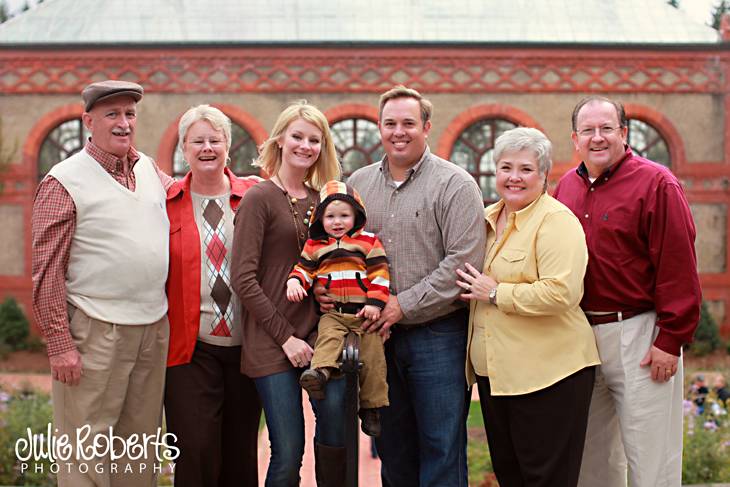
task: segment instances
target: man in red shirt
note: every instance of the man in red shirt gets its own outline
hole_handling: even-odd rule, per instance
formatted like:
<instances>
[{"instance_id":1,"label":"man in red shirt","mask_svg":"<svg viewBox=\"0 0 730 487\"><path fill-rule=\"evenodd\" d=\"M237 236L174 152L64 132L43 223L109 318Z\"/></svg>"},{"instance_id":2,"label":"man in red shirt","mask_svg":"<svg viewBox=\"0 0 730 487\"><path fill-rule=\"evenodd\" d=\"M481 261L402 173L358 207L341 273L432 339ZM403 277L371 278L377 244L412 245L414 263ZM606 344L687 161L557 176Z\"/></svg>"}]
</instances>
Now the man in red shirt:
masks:
<instances>
[{"instance_id":1,"label":"man in red shirt","mask_svg":"<svg viewBox=\"0 0 730 487\"><path fill-rule=\"evenodd\" d=\"M570 208L582 223L589 251L589 260L581 306L593 327L602 363L597 369L579 486L626 487L628 478L632 487L678 487L681 482L683 368L681 356L682 345L690 342L698 322L701 297L694 245L695 228L684 192L676 177L665 167L636 155L627 144L627 121L622 104L604 97L594 96L582 100L575 108L572 117L572 141L583 162L562 177L554 196Z\"/></svg>"}]
</instances>

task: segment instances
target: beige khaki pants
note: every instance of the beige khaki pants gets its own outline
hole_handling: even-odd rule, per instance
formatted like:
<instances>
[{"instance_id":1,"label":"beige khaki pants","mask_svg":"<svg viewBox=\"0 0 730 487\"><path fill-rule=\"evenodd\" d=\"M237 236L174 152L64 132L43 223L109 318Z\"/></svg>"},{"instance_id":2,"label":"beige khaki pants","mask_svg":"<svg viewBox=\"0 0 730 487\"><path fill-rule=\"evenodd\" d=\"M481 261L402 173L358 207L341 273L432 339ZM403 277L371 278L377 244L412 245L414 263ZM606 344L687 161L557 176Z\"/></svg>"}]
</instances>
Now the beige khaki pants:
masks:
<instances>
[{"instance_id":1,"label":"beige khaki pants","mask_svg":"<svg viewBox=\"0 0 730 487\"><path fill-rule=\"evenodd\" d=\"M156 486L155 466L159 466L155 456L155 447L150 445L146 454L135 460L125 457L111 461L109 456L97 457L87 461L77 457L75 441L79 428L88 427L88 436L82 445L91 445L97 435L109 436L109 427L113 427L113 434L126 440L132 435L156 435L161 422L169 327L167 317L149 325L118 325L91 319L79 309L74 309L69 329L82 358L82 376L79 386L69 386L53 380L52 395L56 436L68 434L74 446L74 453L68 461L59 461L58 486L81 487L90 486L109 487L126 486L135 487ZM144 442L140 437L135 444L143 446ZM117 451L121 451L121 442L116 442Z\"/></svg>"},{"instance_id":2,"label":"beige khaki pants","mask_svg":"<svg viewBox=\"0 0 730 487\"><path fill-rule=\"evenodd\" d=\"M353 331L360 336L360 361L364 364L359 374L360 390L360 408L376 408L388 405L388 388L386 380L386 368L382 338L376 333L363 333L361 327L362 319L357 317L353 314L345 314L334 311L330 311L321 317L318 326L318 336L315 346L311 367L316 368L329 367L338 368L337 360L341 355L345 337L349 331Z\"/></svg>"},{"instance_id":3,"label":"beige khaki pants","mask_svg":"<svg viewBox=\"0 0 730 487\"><path fill-rule=\"evenodd\" d=\"M596 368L596 378L590 407L588 427L579 482L579 487L624 487L628 484L632 487L681 487L683 407L683 366L680 356L676 375L667 383L652 381L649 367L643 368L638 366L658 334L655 312L647 312L623 321L593 326L602 364Z\"/></svg>"}]
</instances>

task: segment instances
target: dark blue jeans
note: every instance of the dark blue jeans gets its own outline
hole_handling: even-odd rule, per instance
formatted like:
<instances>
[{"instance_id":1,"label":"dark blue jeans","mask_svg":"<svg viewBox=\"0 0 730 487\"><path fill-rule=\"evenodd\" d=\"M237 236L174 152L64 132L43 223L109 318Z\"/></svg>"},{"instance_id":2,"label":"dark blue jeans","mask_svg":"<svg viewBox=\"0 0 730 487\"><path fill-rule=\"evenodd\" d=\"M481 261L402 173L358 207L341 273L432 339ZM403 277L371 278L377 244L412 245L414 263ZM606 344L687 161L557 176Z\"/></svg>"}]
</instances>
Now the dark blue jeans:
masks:
<instances>
[{"instance_id":1,"label":"dark blue jeans","mask_svg":"<svg viewBox=\"0 0 730 487\"><path fill-rule=\"evenodd\" d=\"M265 483L265 487L282 487L299 486L301 466L305 443L304 432L304 421L302 407L302 390L298 380L303 369L291 369L287 371L255 379L255 384L263 407L271 445L271 456ZM316 417L315 442L323 445L339 447L344 446L345 381L341 378L328 381L326 392L326 399L322 401L310 400Z\"/></svg>"},{"instance_id":2,"label":"dark blue jeans","mask_svg":"<svg viewBox=\"0 0 730 487\"><path fill-rule=\"evenodd\" d=\"M381 476L384 487L464 487L468 486L466 456L466 417L468 410L468 390L464 374L467 325L467 313L463 312L418 328L404 329L396 326L391 337L385 344L390 406L381 410L382 434L376 441L382 464Z\"/></svg>"}]
</instances>

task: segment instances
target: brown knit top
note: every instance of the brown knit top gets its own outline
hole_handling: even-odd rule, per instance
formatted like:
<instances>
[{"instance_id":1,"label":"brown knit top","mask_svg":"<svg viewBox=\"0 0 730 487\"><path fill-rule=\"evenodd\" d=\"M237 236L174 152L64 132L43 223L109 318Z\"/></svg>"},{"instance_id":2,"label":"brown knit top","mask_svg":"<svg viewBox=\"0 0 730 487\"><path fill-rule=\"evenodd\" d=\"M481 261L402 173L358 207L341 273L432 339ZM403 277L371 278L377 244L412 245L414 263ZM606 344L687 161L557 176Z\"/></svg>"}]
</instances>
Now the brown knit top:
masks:
<instances>
[{"instance_id":1,"label":"brown knit top","mask_svg":"<svg viewBox=\"0 0 730 487\"><path fill-rule=\"evenodd\" d=\"M250 188L242 200L234 220L235 227L231 263L231 283L242 304L242 345L241 372L254 378L285 371L292 367L281 346L291 335L306 340L313 348L315 340L318 318L314 299L310 296L300 303L289 302L286 298L286 281L290 272L297 261L300 253L288 198L281 189L268 179ZM311 204L317 205L318 193L309 189L309 200L298 200L295 206L299 214L299 226L303 227L302 219Z\"/></svg>"}]
</instances>

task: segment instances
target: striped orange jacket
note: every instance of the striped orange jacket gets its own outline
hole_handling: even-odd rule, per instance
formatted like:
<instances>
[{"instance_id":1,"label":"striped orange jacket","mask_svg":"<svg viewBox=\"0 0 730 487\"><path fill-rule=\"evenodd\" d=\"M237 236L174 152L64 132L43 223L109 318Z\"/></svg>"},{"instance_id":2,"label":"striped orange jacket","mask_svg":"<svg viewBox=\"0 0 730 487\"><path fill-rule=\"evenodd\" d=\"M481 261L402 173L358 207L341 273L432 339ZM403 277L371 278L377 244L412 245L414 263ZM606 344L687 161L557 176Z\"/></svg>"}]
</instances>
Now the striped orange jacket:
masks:
<instances>
[{"instance_id":1,"label":"striped orange jacket","mask_svg":"<svg viewBox=\"0 0 730 487\"><path fill-rule=\"evenodd\" d=\"M360 197L354 189L341 182L331 180L321 190L320 201L309 229L309 238L305 244L299 260L288 278L297 278L307 291L317 279L328 289L328 295L339 303L367 304L383 308L389 297L389 274L387 258L382 244L374 234L363 230L366 220L366 213ZM346 201L354 208L356 215L354 227L345 235L339 239L333 238L325 233L321 220L324 210L330 202L337 199Z\"/></svg>"}]
</instances>

